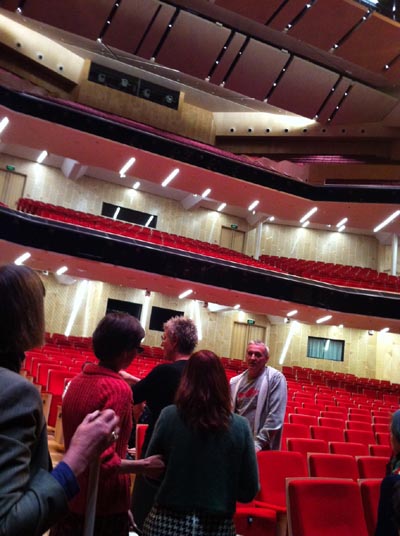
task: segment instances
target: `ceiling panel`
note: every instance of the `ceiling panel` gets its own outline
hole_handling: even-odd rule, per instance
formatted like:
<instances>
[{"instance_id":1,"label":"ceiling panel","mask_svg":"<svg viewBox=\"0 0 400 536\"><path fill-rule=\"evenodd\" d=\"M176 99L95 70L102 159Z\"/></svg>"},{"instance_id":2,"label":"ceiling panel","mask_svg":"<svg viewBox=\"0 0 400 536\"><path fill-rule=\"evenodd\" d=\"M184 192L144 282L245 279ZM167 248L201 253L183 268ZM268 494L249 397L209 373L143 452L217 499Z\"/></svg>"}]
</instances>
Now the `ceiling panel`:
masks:
<instances>
[{"instance_id":1,"label":"ceiling panel","mask_svg":"<svg viewBox=\"0 0 400 536\"><path fill-rule=\"evenodd\" d=\"M168 5L160 5L160 8L157 12L156 16L152 21L151 25L146 33L145 37L141 43L139 48L136 52L138 56L149 59L152 58L163 35L175 12L175 8Z\"/></svg>"},{"instance_id":2,"label":"ceiling panel","mask_svg":"<svg viewBox=\"0 0 400 536\"><path fill-rule=\"evenodd\" d=\"M214 84L220 84L224 81L226 76L229 69L239 52L245 40L245 36L241 34L235 33L223 55L218 65L209 80Z\"/></svg>"},{"instance_id":3,"label":"ceiling panel","mask_svg":"<svg viewBox=\"0 0 400 536\"><path fill-rule=\"evenodd\" d=\"M399 85L400 75L400 56L397 56L395 60L391 63L390 67L384 74L386 79L393 83L394 87Z\"/></svg>"},{"instance_id":4,"label":"ceiling panel","mask_svg":"<svg viewBox=\"0 0 400 536\"><path fill-rule=\"evenodd\" d=\"M326 124L328 119L332 114L342 98L345 92L348 88L351 82L348 78L342 78L336 87L334 92L330 92L332 93L319 114L319 123Z\"/></svg>"},{"instance_id":5,"label":"ceiling panel","mask_svg":"<svg viewBox=\"0 0 400 536\"><path fill-rule=\"evenodd\" d=\"M103 42L109 46L134 53L138 47L145 34L146 31L157 11L160 3L150 0L129 0L131 1L121 3L112 20L112 23L103 37Z\"/></svg>"},{"instance_id":6,"label":"ceiling panel","mask_svg":"<svg viewBox=\"0 0 400 536\"><path fill-rule=\"evenodd\" d=\"M20 3L19 0L3 0L1 3L1 8L6 9L11 11L15 11Z\"/></svg>"},{"instance_id":7,"label":"ceiling panel","mask_svg":"<svg viewBox=\"0 0 400 536\"><path fill-rule=\"evenodd\" d=\"M287 53L251 39L232 72L226 81L225 87L251 97L258 99L263 100L289 58Z\"/></svg>"},{"instance_id":8,"label":"ceiling panel","mask_svg":"<svg viewBox=\"0 0 400 536\"><path fill-rule=\"evenodd\" d=\"M398 100L361 84L355 83L333 119L332 124L354 123L367 122L376 122L380 121L396 107Z\"/></svg>"},{"instance_id":9,"label":"ceiling panel","mask_svg":"<svg viewBox=\"0 0 400 536\"><path fill-rule=\"evenodd\" d=\"M290 23L298 16L301 11L305 8L306 2L305 0L290 0L292 1L285 3L276 15L269 24L270 27L280 31L283 31L287 26Z\"/></svg>"},{"instance_id":10,"label":"ceiling panel","mask_svg":"<svg viewBox=\"0 0 400 536\"><path fill-rule=\"evenodd\" d=\"M269 99L268 103L297 113L302 116L312 118L315 116L338 78L337 74L322 68L316 65L298 58L294 58Z\"/></svg>"},{"instance_id":11,"label":"ceiling panel","mask_svg":"<svg viewBox=\"0 0 400 536\"><path fill-rule=\"evenodd\" d=\"M215 0L213 3L218 6L234 12L245 17L256 21L264 25L285 2L285 0L269 0L260 2L260 0L246 0L245 2L242 0Z\"/></svg>"},{"instance_id":12,"label":"ceiling panel","mask_svg":"<svg viewBox=\"0 0 400 536\"><path fill-rule=\"evenodd\" d=\"M373 14L361 25L353 32L349 36L339 48L335 50L335 55L340 57L367 69L377 72L381 72L385 65L399 54L400 32L400 28L399 24L377 14Z\"/></svg>"},{"instance_id":13,"label":"ceiling panel","mask_svg":"<svg viewBox=\"0 0 400 536\"><path fill-rule=\"evenodd\" d=\"M70 0L67 2L56 2L53 0L27 0L23 9L23 15L45 23L91 39L97 39L101 31L105 24L114 4L114 0Z\"/></svg>"},{"instance_id":14,"label":"ceiling panel","mask_svg":"<svg viewBox=\"0 0 400 536\"><path fill-rule=\"evenodd\" d=\"M331 49L357 22L359 22L367 10L361 6L354 3L345 3L340 0L323 0L315 3L306 11L304 15L287 33L291 36L312 45L327 51Z\"/></svg>"},{"instance_id":15,"label":"ceiling panel","mask_svg":"<svg viewBox=\"0 0 400 536\"><path fill-rule=\"evenodd\" d=\"M157 62L172 68L200 78L206 78L223 48L230 34L230 30L214 23L200 18L186 12L181 11L178 16L168 34L156 58Z\"/></svg>"}]
</instances>

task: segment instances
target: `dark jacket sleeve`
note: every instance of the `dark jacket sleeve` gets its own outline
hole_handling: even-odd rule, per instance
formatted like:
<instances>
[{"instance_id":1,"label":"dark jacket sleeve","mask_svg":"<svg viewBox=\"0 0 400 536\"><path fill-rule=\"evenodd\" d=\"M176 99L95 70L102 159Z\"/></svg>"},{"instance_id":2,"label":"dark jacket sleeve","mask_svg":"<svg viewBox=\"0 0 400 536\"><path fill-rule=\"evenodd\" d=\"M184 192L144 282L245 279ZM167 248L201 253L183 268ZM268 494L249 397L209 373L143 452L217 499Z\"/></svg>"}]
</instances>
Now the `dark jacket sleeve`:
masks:
<instances>
[{"instance_id":1,"label":"dark jacket sleeve","mask_svg":"<svg viewBox=\"0 0 400 536\"><path fill-rule=\"evenodd\" d=\"M46 425L43 416L41 398L36 388L21 377L7 372L0 375L0 536L34 536L43 534L67 509L67 497L62 487L48 471L49 452L48 454Z\"/></svg>"},{"instance_id":2,"label":"dark jacket sleeve","mask_svg":"<svg viewBox=\"0 0 400 536\"><path fill-rule=\"evenodd\" d=\"M241 424L243 437L243 449L238 478L238 495L237 500L244 503L252 501L256 495L259 489L259 485L258 468L254 443L248 422L247 420L241 417L235 416L241 420Z\"/></svg>"}]
</instances>

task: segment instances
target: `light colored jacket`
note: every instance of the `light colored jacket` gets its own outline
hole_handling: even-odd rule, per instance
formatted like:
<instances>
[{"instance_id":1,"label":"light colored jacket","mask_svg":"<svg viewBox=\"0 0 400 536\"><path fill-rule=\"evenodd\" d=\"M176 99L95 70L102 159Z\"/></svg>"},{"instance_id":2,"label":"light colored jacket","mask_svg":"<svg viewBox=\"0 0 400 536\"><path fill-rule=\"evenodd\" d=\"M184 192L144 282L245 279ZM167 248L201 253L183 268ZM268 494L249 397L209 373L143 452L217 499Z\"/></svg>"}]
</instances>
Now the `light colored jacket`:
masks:
<instances>
[{"instance_id":1,"label":"light colored jacket","mask_svg":"<svg viewBox=\"0 0 400 536\"><path fill-rule=\"evenodd\" d=\"M263 450L280 450L282 432L287 400L287 384L284 375L273 367L267 366L263 373L263 377L257 401L254 423L253 435L256 448ZM231 394L233 403L233 408L235 408L238 391L242 380L247 378L248 370L241 374L232 378L230 381Z\"/></svg>"}]
</instances>

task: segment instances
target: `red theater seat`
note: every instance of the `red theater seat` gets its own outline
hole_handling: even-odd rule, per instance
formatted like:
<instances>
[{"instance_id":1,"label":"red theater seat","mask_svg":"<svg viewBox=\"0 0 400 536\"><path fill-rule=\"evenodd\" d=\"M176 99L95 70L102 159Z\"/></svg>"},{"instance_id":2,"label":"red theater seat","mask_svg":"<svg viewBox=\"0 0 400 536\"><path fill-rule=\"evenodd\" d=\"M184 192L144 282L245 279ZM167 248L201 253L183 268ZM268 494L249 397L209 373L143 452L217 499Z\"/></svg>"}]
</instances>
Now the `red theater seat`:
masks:
<instances>
[{"instance_id":1,"label":"red theater seat","mask_svg":"<svg viewBox=\"0 0 400 536\"><path fill-rule=\"evenodd\" d=\"M363 505L358 484L351 479L323 478L293 478L287 480L287 494L288 516L289 536L368 536L367 526L364 517Z\"/></svg>"}]
</instances>

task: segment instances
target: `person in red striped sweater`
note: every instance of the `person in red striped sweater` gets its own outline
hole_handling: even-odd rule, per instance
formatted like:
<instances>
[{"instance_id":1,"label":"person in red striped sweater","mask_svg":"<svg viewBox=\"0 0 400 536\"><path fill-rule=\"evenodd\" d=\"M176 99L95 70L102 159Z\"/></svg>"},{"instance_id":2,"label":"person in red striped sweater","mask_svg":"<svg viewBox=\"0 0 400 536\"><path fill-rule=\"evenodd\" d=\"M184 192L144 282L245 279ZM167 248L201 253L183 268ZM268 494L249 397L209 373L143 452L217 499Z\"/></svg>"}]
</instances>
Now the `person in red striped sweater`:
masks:
<instances>
[{"instance_id":1,"label":"person in red striped sweater","mask_svg":"<svg viewBox=\"0 0 400 536\"><path fill-rule=\"evenodd\" d=\"M144 331L138 320L132 316L122 313L110 313L101 320L93 334L93 347L95 355L99 360L98 364L87 364L79 375L71 381L63 400L62 408L64 439L67 447L82 416L97 409L112 408L118 416L120 430L116 440L101 456L95 525L94 533L98 536L118 535L128 536L130 521L129 509L130 503L130 480L129 473L137 473L155 477L160 475L164 465L159 456L135 461L126 459L127 448L132 426L132 390L118 372L122 369L128 367L136 355L141 351L140 343L144 335ZM84 529L86 503L89 492L89 471L85 471L78 479L81 492L69 503L70 514L51 530L51 536L79 536Z\"/></svg>"}]
</instances>

